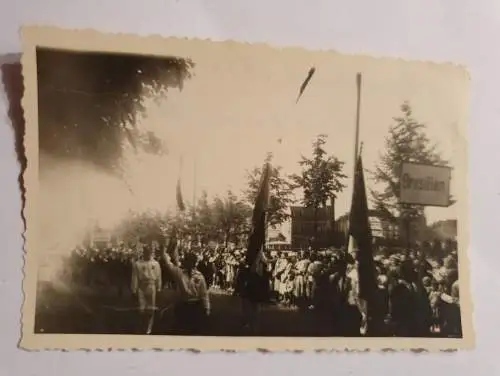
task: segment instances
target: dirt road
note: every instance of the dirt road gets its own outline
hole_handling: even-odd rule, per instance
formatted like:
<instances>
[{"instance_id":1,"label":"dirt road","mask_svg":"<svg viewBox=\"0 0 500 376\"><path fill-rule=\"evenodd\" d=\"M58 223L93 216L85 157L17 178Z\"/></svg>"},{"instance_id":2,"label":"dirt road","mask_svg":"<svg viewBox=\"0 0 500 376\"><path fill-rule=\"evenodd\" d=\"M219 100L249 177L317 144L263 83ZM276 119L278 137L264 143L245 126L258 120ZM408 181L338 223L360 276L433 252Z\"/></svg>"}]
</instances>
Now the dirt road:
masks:
<instances>
[{"instance_id":1,"label":"dirt road","mask_svg":"<svg viewBox=\"0 0 500 376\"><path fill-rule=\"evenodd\" d=\"M38 294L44 298L39 300L35 319L35 332L40 333L115 334L133 334L136 323L135 301L132 296L119 297L114 291L96 290L77 293L73 290L45 286ZM328 318L311 311L292 310L278 305L269 305L262 308L260 316L260 330L253 335L266 336L328 336ZM241 302L240 298L214 290L211 294L212 304L212 313L209 319L205 335L231 336L252 335L243 329ZM172 313L173 293L167 290L161 293L158 304L160 308L157 314L156 323L153 334L167 335L172 332Z\"/></svg>"}]
</instances>

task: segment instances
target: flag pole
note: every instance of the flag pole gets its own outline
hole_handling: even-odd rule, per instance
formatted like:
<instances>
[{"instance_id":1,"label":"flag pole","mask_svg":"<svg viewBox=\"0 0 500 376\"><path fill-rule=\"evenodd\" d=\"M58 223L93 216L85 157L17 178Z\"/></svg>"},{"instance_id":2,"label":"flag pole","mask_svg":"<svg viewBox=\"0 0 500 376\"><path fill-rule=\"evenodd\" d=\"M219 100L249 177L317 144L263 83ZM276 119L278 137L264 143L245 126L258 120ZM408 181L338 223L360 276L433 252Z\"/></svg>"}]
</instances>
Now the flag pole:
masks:
<instances>
[{"instance_id":1,"label":"flag pole","mask_svg":"<svg viewBox=\"0 0 500 376\"><path fill-rule=\"evenodd\" d=\"M195 153L193 163L193 187L192 208L193 206L192 217L193 223L195 224L194 233L192 235L194 239L193 240L197 246L199 245L200 241L200 236L198 231L198 227L196 225L196 211L197 205L196 201L197 193L197 157Z\"/></svg>"},{"instance_id":2,"label":"flag pole","mask_svg":"<svg viewBox=\"0 0 500 376\"><path fill-rule=\"evenodd\" d=\"M360 118L361 98L361 94L362 76L359 72L356 75L357 100L356 108L355 131L354 151L353 168L353 198L354 196L354 184L356 177L356 172L357 164L359 153L359 140ZM350 238L350 229L351 224L349 223L348 227L347 236L346 243L347 241L347 253L350 246L352 246Z\"/></svg>"},{"instance_id":3,"label":"flag pole","mask_svg":"<svg viewBox=\"0 0 500 376\"><path fill-rule=\"evenodd\" d=\"M178 218L181 219L182 223L181 229L179 232L179 239L183 239L180 241L183 242L184 232L182 229L184 222L183 223L184 217L183 212L179 207L177 211L178 214ZM182 186L181 185L181 178L183 170L183 156L181 155L179 159L179 166L178 183L178 187Z\"/></svg>"},{"instance_id":4,"label":"flag pole","mask_svg":"<svg viewBox=\"0 0 500 376\"><path fill-rule=\"evenodd\" d=\"M196 204L197 188L197 159L195 155L193 165L193 207L196 208Z\"/></svg>"},{"instance_id":5,"label":"flag pole","mask_svg":"<svg viewBox=\"0 0 500 376\"><path fill-rule=\"evenodd\" d=\"M356 119L355 137L354 160L354 175L356 171L356 165L359 153L359 139L360 119L361 97L361 93L362 77L361 73L357 73L356 77L357 95Z\"/></svg>"}]
</instances>

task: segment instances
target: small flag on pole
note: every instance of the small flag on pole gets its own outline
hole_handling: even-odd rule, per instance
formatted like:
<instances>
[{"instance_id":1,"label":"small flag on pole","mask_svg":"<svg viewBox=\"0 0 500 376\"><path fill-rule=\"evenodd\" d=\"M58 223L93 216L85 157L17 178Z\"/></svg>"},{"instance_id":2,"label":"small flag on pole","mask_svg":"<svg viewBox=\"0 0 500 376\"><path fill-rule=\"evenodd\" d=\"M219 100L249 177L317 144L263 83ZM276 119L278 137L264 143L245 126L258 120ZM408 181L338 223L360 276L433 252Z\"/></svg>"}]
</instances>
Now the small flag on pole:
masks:
<instances>
[{"instance_id":1,"label":"small flag on pole","mask_svg":"<svg viewBox=\"0 0 500 376\"><path fill-rule=\"evenodd\" d=\"M300 87L298 96L296 102L297 104L298 102L309 83L311 79L315 72L315 67L311 67L306 78Z\"/></svg>"},{"instance_id":2,"label":"small flag on pole","mask_svg":"<svg viewBox=\"0 0 500 376\"><path fill-rule=\"evenodd\" d=\"M179 175L176 187L176 195L177 207L180 212L184 212L186 208L184 202L182 193L181 180L182 171L183 165L183 159L181 155L179 162Z\"/></svg>"},{"instance_id":3,"label":"small flag on pole","mask_svg":"<svg viewBox=\"0 0 500 376\"><path fill-rule=\"evenodd\" d=\"M181 185L180 177L177 182L176 193L177 206L179 211L183 212L185 209L185 205L183 199Z\"/></svg>"}]
</instances>

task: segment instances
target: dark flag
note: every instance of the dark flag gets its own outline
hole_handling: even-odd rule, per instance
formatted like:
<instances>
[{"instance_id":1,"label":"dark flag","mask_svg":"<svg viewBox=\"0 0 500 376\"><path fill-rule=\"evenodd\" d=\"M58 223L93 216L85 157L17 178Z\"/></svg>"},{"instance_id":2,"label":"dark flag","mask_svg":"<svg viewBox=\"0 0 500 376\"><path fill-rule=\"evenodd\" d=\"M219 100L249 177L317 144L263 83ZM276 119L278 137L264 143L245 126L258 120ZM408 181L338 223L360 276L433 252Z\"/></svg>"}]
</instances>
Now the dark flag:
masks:
<instances>
[{"instance_id":1,"label":"dark flag","mask_svg":"<svg viewBox=\"0 0 500 376\"><path fill-rule=\"evenodd\" d=\"M311 67L306 78L300 87L298 96L296 102L297 104L304 91L308 85L311 79L315 72L315 67Z\"/></svg>"},{"instance_id":2,"label":"dark flag","mask_svg":"<svg viewBox=\"0 0 500 376\"><path fill-rule=\"evenodd\" d=\"M361 154L358 158L356 166L352 201L350 213L349 226L349 242L354 244L349 244L349 246L358 250L358 270L359 286L358 297L369 303L376 292L376 281L374 264L372 246L372 238L369 220L367 199Z\"/></svg>"},{"instance_id":3,"label":"dark flag","mask_svg":"<svg viewBox=\"0 0 500 376\"><path fill-rule=\"evenodd\" d=\"M185 205L183 199L181 187L180 177L177 182L176 193L176 197L178 210L182 212L183 211L185 210Z\"/></svg>"},{"instance_id":4,"label":"dark flag","mask_svg":"<svg viewBox=\"0 0 500 376\"><path fill-rule=\"evenodd\" d=\"M269 281L264 269L263 258L263 249L266 239L266 214L269 198L269 176L271 168L270 164L266 163L262 171L262 175L259 188L255 202L252 219L252 230L248 239L248 246L245 260L245 264L242 264L238 272L235 293L247 299L253 303L263 303L269 301Z\"/></svg>"},{"instance_id":5,"label":"dark flag","mask_svg":"<svg viewBox=\"0 0 500 376\"><path fill-rule=\"evenodd\" d=\"M256 199L253 211L252 222L252 230L249 237L248 243L248 247L246 255L246 260L248 265L253 265L262 250L265 242L266 230L266 212L268 207L269 195L270 164L266 163L263 168L259 190Z\"/></svg>"}]
</instances>

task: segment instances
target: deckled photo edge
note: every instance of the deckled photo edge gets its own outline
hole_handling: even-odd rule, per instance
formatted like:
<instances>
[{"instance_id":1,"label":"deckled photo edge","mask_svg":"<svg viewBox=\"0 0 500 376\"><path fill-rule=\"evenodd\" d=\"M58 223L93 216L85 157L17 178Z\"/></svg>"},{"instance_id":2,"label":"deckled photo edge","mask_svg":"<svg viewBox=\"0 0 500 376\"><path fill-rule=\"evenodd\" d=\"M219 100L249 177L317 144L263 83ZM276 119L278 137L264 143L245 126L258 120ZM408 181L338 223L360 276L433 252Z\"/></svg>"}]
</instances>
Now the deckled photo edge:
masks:
<instances>
[{"instance_id":1,"label":"deckled photo edge","mask_svg":"<svg viewBox=\"0 0 500 376\"><path fill-rule=\"evenodd\" d=\"M22 28L23 47L22 64L25 92L22 102L26 121L25 145L28 164L25 172L26 204L24 211L26 219L24 279L23 283L24 301L22 309L22 335L20 346L26 349L36 350L49 349L184 349L195 348L201 351L217 351L221 349L252 350L261 348L272 351L297 350L381 350L386 349L401 350L424 349L428 351L436 351L452 349L470 349L474 347L474 333L472 325L472 307L468 259L466 250L469 246L468 223L469 225L468 208L465 202L460 203L459 260L462 311L463 339L438 339L372 338L355 339L333 338L256 338L170 337L159 338L116 335L38 335L33 333L33 313L36 295L36 255L33 250L36 246L37 232L31 227L37 217L38 175L38 151L36 53L36 46L81 51L90 51L162 55L190 56L194 53L200 53L210 49L209 41L174 38L164 38L160 36L137 36L125 34L106 34L91 30L67 30L50 27L35 27ZM420 64L428 64L430 69L459 69L463 71L464 83L468 82L467 70L454 64L426 62L416 61ZM352 59L380 59L399 64L416 63L402 59L386 58L378 58L352 55ZM465 154L460 153L461 161L467 167L466 140L459 147ZM233 41L216 42L220 45L242 45ZM460 123L460 133L465 135L466 119ZM254 47L249 44L248 49L260 46L263 53L268 47L261 43ZM283 48L291 53L300 52L300 48ZM468 107L468 93L464 92L464 108ZM465 177L463 187L467 190ZM347 59L350 55L340 55Z\"/></svg>"},{"instance_id":2,"label":"deckled photo edge","mask_svg":"<svg viewBox=\"0 0 500 376\"><path fill-rule=\"evenodd\" d=\"M38 188L38 128L37 109L36 42L30 38L29 33L21 29L22 49L21 62L24 93L21 103L24 114L25 124L24 144L27 162L23 177L24 181L25 197L24 213L25 222L23 256L24 261L23 268L23 278L22 286L23 300L20 319L21 323L21 330L20 347L29 349L34 335L34 314L36 295L36 254L29 249L35 249L37 236L35 227L29 223L36 222L36 207Z\"/></svg>"}]
</instances>

